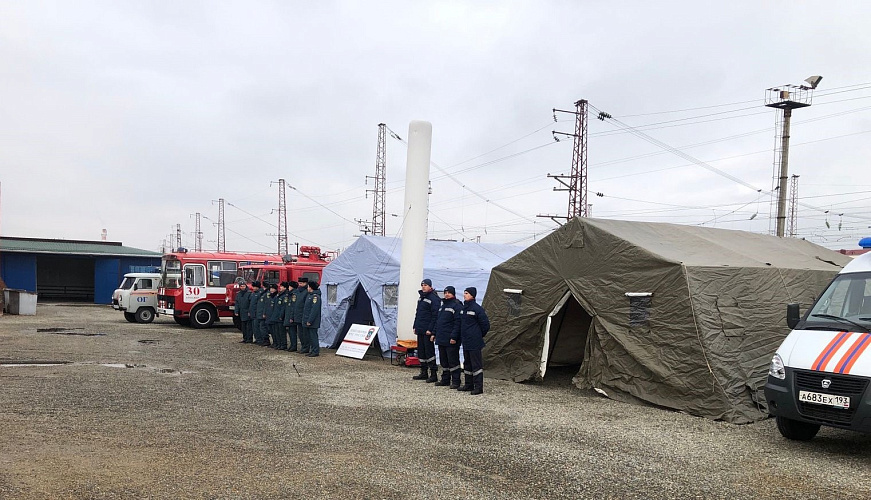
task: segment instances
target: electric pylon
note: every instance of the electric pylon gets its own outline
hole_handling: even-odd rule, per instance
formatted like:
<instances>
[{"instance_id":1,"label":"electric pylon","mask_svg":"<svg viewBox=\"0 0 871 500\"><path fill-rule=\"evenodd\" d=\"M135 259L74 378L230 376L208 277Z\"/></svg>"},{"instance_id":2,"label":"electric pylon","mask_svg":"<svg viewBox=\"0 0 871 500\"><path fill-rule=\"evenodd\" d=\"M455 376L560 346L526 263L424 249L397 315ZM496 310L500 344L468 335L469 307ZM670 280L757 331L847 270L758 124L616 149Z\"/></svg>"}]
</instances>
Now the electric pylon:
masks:
<instances>
[{"instance_id":1,"label":"electric pylon","mask_svg":"<svg viewBox=\"0 0 871 500\"><path fill-rule=\"evenodd\" d=\"M799 175L792 175L791 177L789 199L789 214L787 230L787 235L790 237L796 237L798 232L797 227L797 210L798 188L798 183Z\"/></svg>"},{"instance_id":2,"label":"electric pylon","mask_svg":"<svg viewBox=\"0 0 871 500\"><path fill-rule=\"evenodd\" d=\"M195 252L202 252L202 248L203 234L201 230L201 213L197 212L195 215Z\"/></svg>"},{"instance_id":3,"label":"electric pylon","mask_svg":"<svg viewBox=\"0 0 871 500\"><path fill-rule=\"evenodd\" d=\"M284 178L277 180L279 187L278 227L278 234L277 238L278 242L278 251L279 255L289 255L288 242L287 217L286 206L286 183Z\"/></svg>"},{"instance_id":4,"label":"electric pylon","mask_svg":"<svg viewBox=\"0 0 871 500\"><path fill-rule=\"evenodd\" d=\"M554 139L559 141L556 135L573 136L573 153L571 175L554 175L548 174L548 178L554 178L565 187L555 187L553 191L569 191L569 199L566 219L570 220L576 216L587 217L589 206L587 202L588 187L587 176L587 142L588 101L583 99L575 102L576 111L570 111L553 108L555 122L557 112L573 114L576 116L575 130L573 134L563 132L553 131ZM551 219L564 218L560 216L540 215Z\"/></svg>"}]
</instances>

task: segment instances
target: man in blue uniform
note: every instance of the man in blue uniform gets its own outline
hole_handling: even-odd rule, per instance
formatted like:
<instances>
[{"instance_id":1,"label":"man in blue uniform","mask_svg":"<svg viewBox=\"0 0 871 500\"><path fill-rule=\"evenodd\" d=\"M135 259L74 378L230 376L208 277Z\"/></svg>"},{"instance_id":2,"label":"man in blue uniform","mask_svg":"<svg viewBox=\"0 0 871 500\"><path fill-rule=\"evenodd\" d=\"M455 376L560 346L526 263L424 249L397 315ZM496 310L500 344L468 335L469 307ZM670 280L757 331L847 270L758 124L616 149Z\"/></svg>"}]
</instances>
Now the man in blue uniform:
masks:
<instances>
[{"instance_id":1,"label":"man in blue uniform","mask_svg":"<svg viewBox=\"0 0 871 500\"><path fill-rule=\"evenodd\" d=\"M483 394L483 371L482 350L485 345L483 338L490 329L490 322L483 308L475 300L477 292L476 287L467 287L464 292L464 301L462 310L460 314L459 329L461 341L464 352L464 363L465 385L457 390L462 391L471 391L472 395Z\"/></svg>"},{"instance_id":2,"label":"man in blue uniform","mask_svg":"<svg viewBox=\"0 0 871 500\"><path fill-rule=\"evenodd\" d=\"M439 357L442 368L442 376L440 381L434 384L438 386L449 386L457 390L460 386L460 367L459 352L460 348L459 329L459 321L462 304L455 296L455 289L452 285L444 288L444 298L441 303L432 337L439 350Z\"/></svg>"},{"instance_id":3,"label":"man in blue uniform","mask_svg":"<svg viewBox=\"0 0 871 500\"><path fill-rule=\"evenodd\" d=\"M278 342L276 333L274 327L275 325L273 317L275 312L278 295L278 283L270 283L269 287L269 291L266 302L264 317L267 334L267 346L269 343L271 337L271 347L275 348Z\"/></svg>"},{"instance_id":4,"label":"man in blue uniform","mask_svg":"<svg viewBox=\"0 0 871 500\"><path fill-rule=\"evenodd\" d=\"M252 343L252 340L250 336L250 319L248 313L248 309L250 302L250 298L253 292L249 292L248 284L243 282L240 286L240 289L236 295L235 299L234 314L239 318L241 331L243 337L241 343Z\"/></svg>"},{"instance_id":5,"label":"man in blue uniform","mask_svg":"<svg viewBox=\"0 0 871 500\"><path fill-rule=\"evenodd\" d=\"M248 307L248 316L249 338L256 342L259 338L257 321L258 317L256 311L260 296L262 294L261 283L258 281L252 281L252 291L249 296Z\"/></svg>"},{"instance_id":6,"label":"man in blue uniform","mask_svg":"<svg viewBox=\"0 0 871 500\"><path fill-rule=\"evenodd\" d=\"M308 333L303 320L303 314L306 301L308 294L308 280L305 276L298 279L298 285L296 298L293 313L293 321L296 326L297 333L300 343L299 353L303 354L308 354L310 350L310 341Z\"/></svg>"},{"instance_id":7,"label":"man in blue uniform","mask_svg":"<svg viewBox=\"0 0 871 500\"><path fill-rule=\"evenodd\" d=\"M257 300L256 309L256 315L257 319L256 323L255 340L256 338L255 345L268 346L270 345L266 322L267 315L266 314L267 305L269 301L269 285L264 282L260 295Z\"/></svg>"},{"instance_id":8,"label":"man in blue uniform","mask_svg":"<svg viewBox=\"0 0 871 500\"><path fill-rule=\"evenodd\" d=\"M321 298L321 292L319 289L319 284L315 281L309 281L307 286L308 290L304 307L303 316L304 325L309 337L309 353L305 356L310 357L315 357L319 356L319 344L318 329L320 324L322 303Z\"/></svg>"},{"instance_id":9,"label":"man in blue uniform","mask_svg":"<svg viewBox=\"0 0 871 500\"><path fill-rule=\"evenodd\" d=\"M437 367L435 359L435 346L432 333L436 322L441 300L434 290L430 279L423 279L421 285L413 327L418 343L418 355L420 362L420 373L412 378L416 380L424 380L429 383L438 382Z\"/></svg>"},{"instance_id":10,"label":"man in blue uniform","mask_svg":"<svg viewBox=\"0 0 871 500\"><path fill-rule=\"evenodd\" d=\"M295 280L288 283L289 286L285 301L285 308L283 325L289 337L289 345L284 348L290 352L296 352L298 344L297 339L297 325L294 321L294 312L298 295L298 284Z\"/></svg>"},{"instance_id":11,"label":"man in blue uniform","mask_svg":"<svg viewBox=\"0 0 871 500\"><path fill-rule=\"evenodd\" d=\"M278 292L275 298L275 304L271 315L269 319L271 326L271 331L273 338L273 348L282 350L286 349L287 343L287 338L284 325L284 317L286 306L286 293L288 282L281 282L278 286Z\"/></svg>"}]
</instances>

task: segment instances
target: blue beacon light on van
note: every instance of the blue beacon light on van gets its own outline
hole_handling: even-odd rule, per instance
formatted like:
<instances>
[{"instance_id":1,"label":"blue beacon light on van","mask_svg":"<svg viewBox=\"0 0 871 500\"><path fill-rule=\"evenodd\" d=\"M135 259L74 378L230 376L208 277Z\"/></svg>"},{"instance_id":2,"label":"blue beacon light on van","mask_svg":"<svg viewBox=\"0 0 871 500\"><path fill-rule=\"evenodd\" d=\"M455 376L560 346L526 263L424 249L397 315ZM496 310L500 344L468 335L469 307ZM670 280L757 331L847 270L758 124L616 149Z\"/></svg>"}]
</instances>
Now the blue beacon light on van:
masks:
<instances>
[{"instance_id":1,"label":"blue beacon light on van","mask_svg":"<svg viewBox=\"0 0 871 500\"><path fill-rule=\"evenodd\" d=\"M859 241L859 246L866 249L871 248L871 237L867 237L862 239Z\"/></svg>"}]
</instances>

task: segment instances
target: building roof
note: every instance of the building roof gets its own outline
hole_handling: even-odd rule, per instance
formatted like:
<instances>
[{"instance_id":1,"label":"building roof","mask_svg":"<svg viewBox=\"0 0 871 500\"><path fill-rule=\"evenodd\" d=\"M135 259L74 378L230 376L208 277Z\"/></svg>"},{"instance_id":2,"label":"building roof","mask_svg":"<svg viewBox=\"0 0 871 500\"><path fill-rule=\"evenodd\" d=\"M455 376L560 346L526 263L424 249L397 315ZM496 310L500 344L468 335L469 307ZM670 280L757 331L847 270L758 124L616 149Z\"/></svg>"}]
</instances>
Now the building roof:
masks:
<instances>
[{"instance_id":1,"label":"building roof","mask_svg":"<svg viewBox=\"0 0 871 500\"><path fill-rule=\"evenodd\" d=\"M70 240L14 237L1 236L0 241L0 253L29 253L98 256L140 257L159 258L162 253L124 246L119 242Z\"/></svg>"}]
</instances>

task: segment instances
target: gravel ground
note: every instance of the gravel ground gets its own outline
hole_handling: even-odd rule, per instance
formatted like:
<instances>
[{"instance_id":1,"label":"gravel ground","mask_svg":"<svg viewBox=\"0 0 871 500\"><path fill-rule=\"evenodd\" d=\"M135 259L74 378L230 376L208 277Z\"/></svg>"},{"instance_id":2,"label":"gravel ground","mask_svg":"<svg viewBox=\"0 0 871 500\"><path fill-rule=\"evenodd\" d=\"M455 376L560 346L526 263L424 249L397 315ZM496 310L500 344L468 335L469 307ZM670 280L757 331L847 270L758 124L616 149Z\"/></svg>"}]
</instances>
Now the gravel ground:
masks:
<instances>
[{"instance_id":1,"label":"gravel ground","mask_svg":"<svg viewBox=\"0 0 871 500\"><path fill-rule=\"evenodd\" d=\"M569 372L542 383L522 384L486 379L484 396L472 396L410 379L416 370L397 367L370 355L363 361L337 357L327 349L317 359L239 343L240 336L232 327L220 326L204 331L181 327L163 317L148 325L130 324L107 306L40 304L37 317L7 316L0 318L0 364L31 362L68 362L58 366L0 366L0 498L731 498L871 498L871 437L827 428L808 444L781 439L772 420L740 427L659 409L618 403L571 386Z\"/></svg>"}]
</instances>

